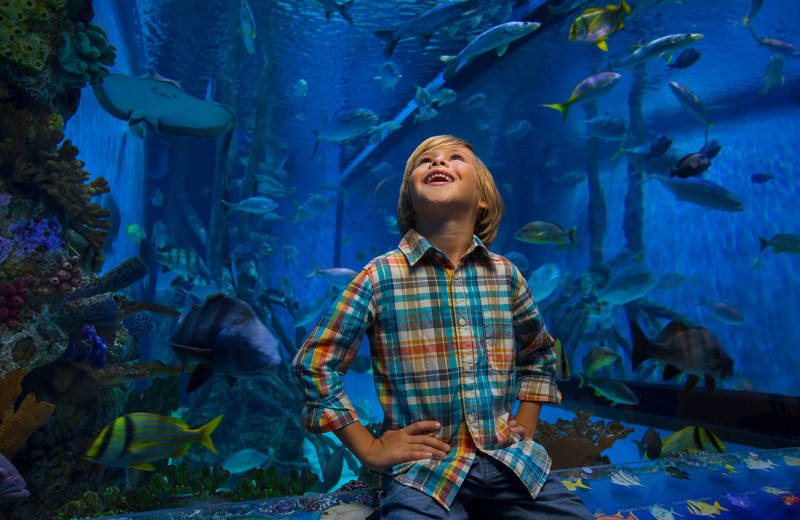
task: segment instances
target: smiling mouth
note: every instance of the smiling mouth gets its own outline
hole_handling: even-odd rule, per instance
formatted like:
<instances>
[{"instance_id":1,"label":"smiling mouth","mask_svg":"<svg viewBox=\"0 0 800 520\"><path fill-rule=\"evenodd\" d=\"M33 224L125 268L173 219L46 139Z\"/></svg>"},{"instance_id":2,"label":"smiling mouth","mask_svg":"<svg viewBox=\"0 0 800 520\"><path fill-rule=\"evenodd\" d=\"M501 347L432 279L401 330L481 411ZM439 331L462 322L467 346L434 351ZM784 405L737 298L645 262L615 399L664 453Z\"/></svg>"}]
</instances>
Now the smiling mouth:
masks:
<instances>
[{"instance_id":1,"label":"smiling mouth","mask_svg":"<svg viewBox=\"0 0 800 520\"><path fill-rule=\"evenodd\" d=\"M432 184L436 185L450 183L454 181L454 177L442 171L434 171L427 174L423 179L423 183L427 185Z\"/></svg>"}]
</instances>

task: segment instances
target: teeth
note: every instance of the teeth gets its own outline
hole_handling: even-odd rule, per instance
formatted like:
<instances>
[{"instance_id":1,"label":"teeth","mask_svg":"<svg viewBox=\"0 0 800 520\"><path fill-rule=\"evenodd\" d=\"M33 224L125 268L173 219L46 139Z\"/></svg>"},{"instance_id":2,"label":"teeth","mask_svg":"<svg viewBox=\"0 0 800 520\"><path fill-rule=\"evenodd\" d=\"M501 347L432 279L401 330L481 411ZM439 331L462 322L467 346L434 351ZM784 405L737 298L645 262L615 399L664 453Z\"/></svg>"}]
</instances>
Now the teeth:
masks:
<instances>
[{"instance_id":1,"label":"teeth","mask_svg":"<svg viewBox=\"0 0 800 520\"><path fill-rule=\"evenodd\" d=\"M449 176L441 173L437 173L432 175L428 178L427 183L438 182L452 182L453 178Z\"/></svg>"}]
</instances>

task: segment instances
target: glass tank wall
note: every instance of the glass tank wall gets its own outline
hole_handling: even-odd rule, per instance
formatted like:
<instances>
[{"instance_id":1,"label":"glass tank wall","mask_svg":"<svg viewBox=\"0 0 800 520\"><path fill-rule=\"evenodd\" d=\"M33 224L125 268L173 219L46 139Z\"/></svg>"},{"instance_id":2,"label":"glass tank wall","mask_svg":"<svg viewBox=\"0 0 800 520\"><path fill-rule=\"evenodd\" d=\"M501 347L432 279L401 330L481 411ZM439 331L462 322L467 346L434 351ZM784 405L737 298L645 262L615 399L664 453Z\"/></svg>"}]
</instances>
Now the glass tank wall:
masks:
<instances>
[{"instance_id":1,"label":"glass tank wall","mask_svg":"<svg viewBox=\"0 0 800 520\"><path fill-rule=\"evenodd\" d=\"M798 442L798 297L797 139L800 110L800 11L793 0L630 0L619 4L582 0L461 0L448 2L213 0L60 0L26 3L9 0L0 7L4 48L0 81L0 278L0 379L0 452L26 481L29 498L0 493L0 517L12 519L89 517L304 495L303 511L333 507L339 499L324 498L344 485L371 507L381 483L330 435L313 435L300 428L302 397L289 372L292 357L336 296L371 259L398 246L397 200L406 160L421 140L446 133L467 139L491 172L506 207L492 250L510 259L526 278L550 333L561 345L558 381L563 403L544 407L537 435L566 481L574 483L632 468L735 468L743 476L766 460L782 466L786 496L798 495L795 451ZM270 375L248 379L207 372L210 317L178 321L220 292L250 310L267 359ZM156 461L114 460L102 430L127 414L152 413L170 440ZM366 342L344 377L344 388L362 422L378 433L383 419ZM699 502L730 508L753 487L773 484L750 477L729 499L712 485ZM213 450L175 440L178 433L204 427L213 432ZM595 506L613 516L613 503Z\"/></svg>"}]
</instances>

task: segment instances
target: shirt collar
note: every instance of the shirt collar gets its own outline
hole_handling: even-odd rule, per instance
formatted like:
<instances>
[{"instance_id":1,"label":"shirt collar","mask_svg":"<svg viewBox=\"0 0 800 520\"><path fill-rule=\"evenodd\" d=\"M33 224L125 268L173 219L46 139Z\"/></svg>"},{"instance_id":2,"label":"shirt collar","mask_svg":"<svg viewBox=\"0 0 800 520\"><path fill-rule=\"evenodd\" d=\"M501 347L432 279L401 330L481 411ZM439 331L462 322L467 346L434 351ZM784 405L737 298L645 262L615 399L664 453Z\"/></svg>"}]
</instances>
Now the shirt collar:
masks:
<instances>
[{"instance_id":1,"label":"shirt collar","mask_svg":"<svg viewBox=\"0 0 800 520\"><path fill-rule=\"evenodd\" d=\"M398 247L404 255L411 266L415 265L429 250L434 255L441 252L437 248L432 245L425 237L412 228L406 234L401 241ZM492 260L496 260L496 255L489 250L477 236L473 234L472 242L465 255L469 255L476 251Z\"/></svg>"}]
</instances>

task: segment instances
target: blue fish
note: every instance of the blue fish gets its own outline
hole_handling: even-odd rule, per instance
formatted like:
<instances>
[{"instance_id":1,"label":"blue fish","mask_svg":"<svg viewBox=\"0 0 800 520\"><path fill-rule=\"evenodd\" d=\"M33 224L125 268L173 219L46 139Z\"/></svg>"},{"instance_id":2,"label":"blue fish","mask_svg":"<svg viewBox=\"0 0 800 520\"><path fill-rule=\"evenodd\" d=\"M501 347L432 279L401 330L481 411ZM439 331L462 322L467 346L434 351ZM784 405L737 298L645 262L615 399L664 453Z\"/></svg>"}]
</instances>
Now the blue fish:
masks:
<instances>
[{"instance_id":1,"label":"blue fish","mask_svg":"<svg viewBox=\"0 0 800 520\"><path fill-rule=\"evenodd\" d=\"M755 502L747 496L745 495L733 492L728 492L726 496L731 503L736 506L741 507L748 508L752 508L755 506Z\"/></svg>"},{"instance_id":2,"label":"blue fish","mask_svg":"<svg viewBox=\"0 0 800 520\"><path fill-rule=\"evenodd\" d=\"M13 465L0 453L0 504L24 499L29 497L29 492L26 488L26 482Z\"/></svg>"},{"instance_id":3,"label":"blue fish","mask_svg":"<svg viewBox=\"0 0 800 520\"><path fill-rule=\"evenodd\" d=\"M613 72L602 72L589 77L580 82L572 92L568 100L562 103L556 104L543 104L542 106L558 110L562 113L563 119L565 123L569 109L574 105L586 104L608 94L619 82L621 78L621 74Z\"/></svg>"},{"instance_id":4,"label":"blue fish","mask_svg":"<svg viewBox=\"0 0 800 520\"><path fill-rule=\"evenodd\" d=\"M673 140L664 134L662 133L658 134L651 144L650 149L646 157L646 160L658 158L662 156L670 148L673 143Z\"/></svg>"},{"instance_id":5,"label":"blue fish","mask_svg":"<svg viewBox=\"0 0 800 520\"><path fill-rule=\"evenodd\" d=\"M715 138L711 140L706 142L699 152L704 155L709 159L713 159L718 155L721 150L722 146Z\"/></svg>"},{"instance_id":6,"label":"blue fish","mask_svg":"<svg viewBox=\"0 0 800 520\"><path fill-rule=\"evenodd\" d=\"M95 440L87 453L87 458L97 463L117 467L130 467L151 471L155 469L151 462L169 458L180 458L188 452L190 443L198 442L216 454L217 453L210 436L217 427L223 416L219 415L203 426L193 430L183 421L177 418L147 413L132 413L119 417L103 429Z\"/></svg>"},{"instance_id":7,"label":"blue fish","mask_svg":"<svg viewBox=\"0 0 800 520\"><path fill-rule=\"evenodd\" d=\"M667 64L667 66L672 69L685 69L691 66L697 62L701 56L701 53L693 48L687 48L676 58L675 62Z\"/></svg>"}]
</instances>

